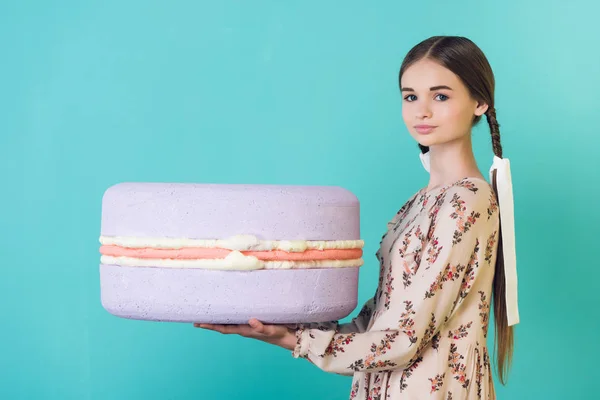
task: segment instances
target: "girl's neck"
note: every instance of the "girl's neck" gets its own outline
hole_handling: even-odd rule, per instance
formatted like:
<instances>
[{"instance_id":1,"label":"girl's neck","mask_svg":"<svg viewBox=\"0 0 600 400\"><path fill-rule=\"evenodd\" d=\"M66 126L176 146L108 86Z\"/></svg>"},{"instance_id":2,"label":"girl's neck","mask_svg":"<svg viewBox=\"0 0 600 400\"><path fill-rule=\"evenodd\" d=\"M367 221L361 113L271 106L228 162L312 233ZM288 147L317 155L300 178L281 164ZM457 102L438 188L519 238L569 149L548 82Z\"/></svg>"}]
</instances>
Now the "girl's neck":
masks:
<instances>
[{"instance_id":1,"label":"girl's neck","mask_svg":"<svg viewBox=\"0 0 600 400\"><path fill-rule=\"evenodd\" d=\"M479 170L472 149L470 140L464 140L432 146L429 148L430 166L430 177L427 189L429 190L436 187L450 184L466 177L473 177L485 179Z\"/></svg>"}]
</instances>

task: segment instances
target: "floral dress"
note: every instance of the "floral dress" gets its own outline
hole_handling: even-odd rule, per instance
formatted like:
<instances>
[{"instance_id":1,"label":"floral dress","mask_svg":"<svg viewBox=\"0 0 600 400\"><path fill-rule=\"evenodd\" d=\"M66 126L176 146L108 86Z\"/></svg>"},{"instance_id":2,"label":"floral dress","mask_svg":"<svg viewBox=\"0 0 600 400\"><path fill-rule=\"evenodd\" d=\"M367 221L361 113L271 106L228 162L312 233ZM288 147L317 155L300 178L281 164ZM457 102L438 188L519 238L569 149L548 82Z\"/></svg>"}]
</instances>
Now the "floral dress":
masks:
<instances>
[{"instance_id":1,"label":"floral dress","mask_svg":"<svg viewBox=\"0 0 600 400\"><path fill-rule=\"evenodd\" d=\"M296 358L305 358L324 371L353 376L349 399L359 400L412 399L496 399L486 342L490 312L490 302L499 234L499 213L497 199L490 184L481 178L464 178L454 183L429 190L421 189L408 200L389 223L376 255L380 265L379 284L375 294L349 324L334 322L299 325L296 330L297 344L292 354Z\"/></svg>"}]
</instances>

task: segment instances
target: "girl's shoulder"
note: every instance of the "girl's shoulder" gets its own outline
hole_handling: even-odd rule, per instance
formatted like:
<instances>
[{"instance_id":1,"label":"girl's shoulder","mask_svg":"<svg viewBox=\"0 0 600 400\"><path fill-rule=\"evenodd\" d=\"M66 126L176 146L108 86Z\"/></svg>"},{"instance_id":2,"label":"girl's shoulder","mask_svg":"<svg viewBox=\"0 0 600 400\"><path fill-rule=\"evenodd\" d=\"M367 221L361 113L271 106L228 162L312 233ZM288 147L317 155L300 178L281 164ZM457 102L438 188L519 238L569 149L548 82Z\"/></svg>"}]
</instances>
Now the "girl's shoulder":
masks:
<instances>
[{"instance_id":1,"label":"girl's shoulder","mask_svg":"<svg viewBox=\"0 0 600 400\"><path fill-rule=\"evenodd\" d=\"M429 218L433 215L437 215L439 210L443 208L450 211L455 210L476 210L480 213L483 209L491 218L498 208L496 196L492 186L484 179L476 177L464 177L452 183L427 190L427 188L422 188L416 192L405 202L388 223L388 229L398 224L401 220L411 216L411 220L417 220L420 216L423 218Z\"/></svg>"},{"instance_id":2,"label":"girl's shoulder","mask_svg":"<svg viewBox=\"0 0 600 400\"><path fill-rule=\"evenodd\" d=\"M452 201L453 198L459 197L473 206L490 203L495 203L497 199L492 185L484 179L476 177L465 177L450 184L433 189L427 192L422 189L421 192L427 195L432 195L444 202Z\"/></svg>"},{"instance_id":3,"label":"girl's shoulder","mask_svg":"<svg viewBox=\"0 0 600 400\"><path fill-rule=\"evenodd\" d=\"M466 177L457 181L439 188L435 188L430 191L425 193L425 197L430 197L429 216L432 211L435 215L441 210L450 211L453 216L453 211L460 213L474 214L485 213L488 220L496 216L498 209L498 204L497 197L492 185L484 179L475 177Z\"/></svg>"}]
</instances>

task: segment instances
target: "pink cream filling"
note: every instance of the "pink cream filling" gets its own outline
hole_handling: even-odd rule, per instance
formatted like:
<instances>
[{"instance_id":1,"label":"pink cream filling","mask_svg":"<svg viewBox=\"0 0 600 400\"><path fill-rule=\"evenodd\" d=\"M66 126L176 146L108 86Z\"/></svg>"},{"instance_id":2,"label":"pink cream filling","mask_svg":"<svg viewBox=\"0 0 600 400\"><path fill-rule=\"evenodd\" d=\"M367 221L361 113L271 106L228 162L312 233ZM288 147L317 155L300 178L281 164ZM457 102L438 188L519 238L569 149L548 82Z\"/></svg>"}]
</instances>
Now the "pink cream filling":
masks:
<instances>
[{"instance_id":1,"label":"pink cream filling","mask_svg":"<svg viewBox=\"0 0 600 400\"><path fill-rule=\"evenodd\" d=\"M126 248L114 245L102 245L100 248L100 253L107 256L158 259L224 259L232 250L218 248L197 248L191 247L187 248L175 249L137 248ZM240 251L244 256L253 256L260 260L267 261L298 261L321 260L348 260L361 258L363 253L362 249L337 249L315 250L310 249L300 253L288 252L279 250L269 251Z\"/></svg>"}]
</instances>

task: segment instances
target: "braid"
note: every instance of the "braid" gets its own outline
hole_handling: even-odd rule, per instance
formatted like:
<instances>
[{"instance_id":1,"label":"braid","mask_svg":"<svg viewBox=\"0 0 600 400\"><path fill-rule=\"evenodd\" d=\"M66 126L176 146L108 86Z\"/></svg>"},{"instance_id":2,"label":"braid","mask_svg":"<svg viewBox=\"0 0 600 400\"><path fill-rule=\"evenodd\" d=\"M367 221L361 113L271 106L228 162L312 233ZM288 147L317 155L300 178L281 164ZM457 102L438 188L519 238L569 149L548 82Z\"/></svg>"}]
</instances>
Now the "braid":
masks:
<instances>
[{"instance_id":1,"label":"braid","mask_svg":"<svg viewBox=\"0 0 600 400\"><path fill-rule=\"evenodd\" d=\"M500 139L499 123L497 122L495 109L491 106L486 112L488 123L490 127L492 142L493 152L497 157L502 158L502 148L501 144Z\"/></svg>"}]
</instances>

